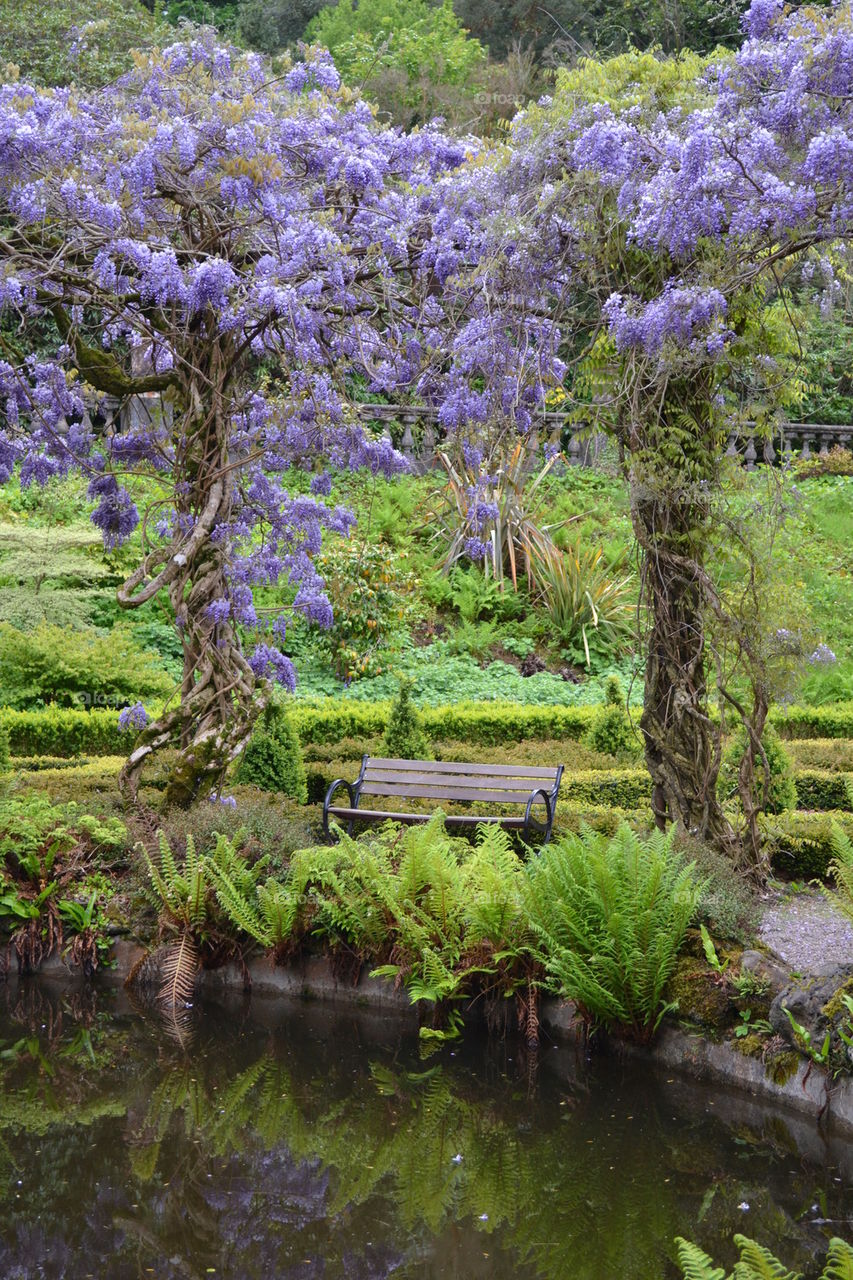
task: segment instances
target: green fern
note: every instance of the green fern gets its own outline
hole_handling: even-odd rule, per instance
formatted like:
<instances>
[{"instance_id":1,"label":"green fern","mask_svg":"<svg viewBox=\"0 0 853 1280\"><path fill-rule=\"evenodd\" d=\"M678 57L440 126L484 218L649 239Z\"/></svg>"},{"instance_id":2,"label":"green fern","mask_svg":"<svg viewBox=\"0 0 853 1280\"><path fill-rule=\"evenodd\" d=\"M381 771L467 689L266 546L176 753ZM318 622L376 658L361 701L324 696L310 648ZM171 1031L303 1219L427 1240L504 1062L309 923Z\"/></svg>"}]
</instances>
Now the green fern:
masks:
<instances>
[{"instance_id":1,"label":"green fern","mask_svg":"<svg viewBox=\"0 0 853 1280\"><path fill-rule=\"evenodd\" d=\"M744 1235L735 1235L734 1240L741 1256L727 1280L802 1280L801 1274L787 1269L769 1250ZM724 1269L715 1267L712 1260L695 1244L682 1238L676 1238L679 1265L685 1280L726 1280ZM840 1239L834 1237L830 1242L824 1269L819 1280L853 1280L853 1247Z\"/></svg>"},{"instance_id":2,"label":"green fern","mask_svg":"<svg viewBox=\"0 0 853 1280\"><path fill-rule=\"evenodd\" d=\"M829 870L835 880L836 888L835 902L849 918L853 919L853 843L838 823L832 823L831 842L834 857L829 864Z\"/></svg>"},{"instance_id":3,"label":"green fern","mask_svg":"<svg viewBox=\"0 0 853 1280\"><path fill-rule=\"evenodd\" d=\"M186 851L183 866L179 868L164 832L160 830L157 834L159 853L159 866L140 842L137 847L142 853L154 888L160 900L162 911L168 923L177 928L197 932L203 929L207 919L209 890L205 859L198 855L191 835L187 836Z\"/></svg>"},{"instance_id":4,"label":"green fern","mask_svg":"<svg viewBox=\"0 0 853 1280\"><path fill-rule=\"evenodd\" d=\"M823 1280L853 1280L853 1247L839 1238L832 1238L829 1246Z\"/></svg>"},{"instance_id":5,"label":"green fern","mask_svg":"<svg viewBox=\"0 0 853 1280\"><path fill-rule=\"evenodd\" d=\"M536 941L535 951L547 971L551 990L581 1007L594 1024L625 1026L640 1041L651 1038L668 1007L664 994L687 929L695 913L701 889L693 868L673 848L674 830L667 834L656 832L642 840L624 823L612 839L584 827L580 834L545 847L540 856L527 864L526 903Z\"/></svg>"},{"instance_id":6,"label":"green fern","mask_svg":"<svg viewBox=\"0 0 853 1280\"><path fill-rule=\"evenodd\" d=\"M711 1258L694 1243L679 1237L675 1240L678 1256L678 1262L685 1280L726 1280L724 1269L715 1267Z\"/></svg>"},{"instance_id":7,"label":"green fern","mask_svg":"<svg viewBox=\"0 0 853 1280\"><path fill-rule=\"evenodd\" d=\"M789 1271L764 1247L747 1237L740 1235L735 1235L734 1240L740 1251L740 1258L734 1270L734 1280L802 1280L801 1274Z\"/></svg>"}]
</instances>

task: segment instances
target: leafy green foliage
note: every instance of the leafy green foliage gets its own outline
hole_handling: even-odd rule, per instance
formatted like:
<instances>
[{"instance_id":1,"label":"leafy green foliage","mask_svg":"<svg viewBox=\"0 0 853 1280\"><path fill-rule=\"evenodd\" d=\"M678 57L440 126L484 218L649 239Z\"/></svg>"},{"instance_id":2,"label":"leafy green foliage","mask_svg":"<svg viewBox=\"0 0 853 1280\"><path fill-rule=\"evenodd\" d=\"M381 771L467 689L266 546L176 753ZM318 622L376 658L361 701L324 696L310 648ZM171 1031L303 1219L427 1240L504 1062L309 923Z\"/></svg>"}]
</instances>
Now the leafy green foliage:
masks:
<instances>
[{"instance_id":1,"label":"leafy green foliage","mask_svg":"<svg viewBox=\"0 0 853 1280\"><path fill-rule=\"evenodd\" d=\"M837 903L849 918L853 921L853 839L835 822L831 829L831 839L832 857L828 870L835 882Z\"/></svg>"},{"instance_id":2,"label":"leafy green foliage","mask_svg":"<svg viewBox=\"0 0 853 1280\"><path fill-rule=\"evenodd\" d=\"M142 4L134 0L99 0L96 9L84 0L58 0L47 7L32 0L22 0L14 5L5 5L0 40L0 69L9 64L19 67L21 78L48 85L65 84L74 81L94 85L104 85L132 66L131 51L173 38L173 33Z\"/></svg>"},{"instance_id":3,"label":"leafy green foliage","mask_svg":"<svg viewBox=\"0 0 853 1280\"><path fill-rule=\"evenodd\" d=\"M564 998L575 1002L594 1025L625 1027L636 1038L647 1041L654 1033L668 1007L663 995L688 927L698 907L700 888L693 868L674 847L675 832L653 834L643 841L624 824L612 839L588 830L548 845L529 866L527 904L533 929L539 941L537 953L547 972L551 988Z\"/></svg>"},{"instance_id":4,"label":"leafy green foliage","mask_svg":"<svg viewBox=\"0 0 853 1280\"><path fill-rule=\"evenodd\" d=\"M19 709L51 703L66 707L110 702L129 703L147 695L164 696L173 690L173 681L162 670L154 656L136 647L127 629L118 627L105 636L93 631L81 632L41 623L32 633L23 633L3 622L0 626L0 703Z\"/></svg>"},{"instance_id":5,"label":"leafy green foliage","mask_svg":"<svg viewBox=\"0 0 853 1280\"><path fill-rule=\"evenodd\" d=\"M63 931L74 935L67 953L72 963L81 967L88 978L93 974L106 943L101 933L102 922L100 891L91 889L86 875L92 861L102 852L123 847L127 833L118 819L100 819L90 814L81 814L75 804L57 805L38 792L21 796L11 795L0 800L0 924L8 928L21 972L31 972L63 945ZM82 905L72 896L81 892L88 894L88 903Z\"/></svg>"},{"instance_id":6,"label":"leafy green foliage","mask_svg":"<svg viewBox=\"0 0 853 1280\"><path fill-rule=\"evenodd\" d=\"M802 1280L801 1275L787 1269L769 1250L744 1235L735 1235L734 1241L739 1251L739 1260L728 1280ZM685 1280L727 1280L724 1269L716 1267L711 1258L695 1244L680 1237L676 1241L679 1265ZM818 1280L853 1280L853 1246L836 1237L830 1240L825 1265Z\"/></svg>"},{"instance_id":7,"label":"leafy green foliage","mask_svg":"<svg viewBox=\"0 0 853 1280\"><path fill-rule=\"evenodd\" d=\"M414 593L418 585L418 579L408 568L406 551L394 551L385 545L352 539L339 539L332 543L317 561L333 611L334 619L331 627L317 634L315 648L328 654L339 677L348 681L380 673L387 668L389 653L399 646L406 622L411 618L415 606Z\"/></svg>"},{"instance_id":8,"label":"leafy green foliage","mask_svg":"<svg viewBox=\"0 0 853 1280\"><path fill-rule=\"evenodd\" d=\"M8 728L5 724L0 724L0 776L8 772L10 768L10 744Z\"/></svg>"},{"instance_id":9,"label":"leafy green foliage","mask_svg":"<svg viewBox=\"0 0 853 1280\"><path fill-rule=\"evenodd\" d=\"M526 951L527 928L522 895L524 868L505 832L495 825L481 827L475 849L465 840L448 836L440 813L424 825L397 829L391 825L356 840L342 833L337 846L306 849L294 855L286 887L291 901L304 901L311 891L313 931L337 945L347 947L362 961L387 960L373 971L404 983L413 1001L440 1005L460 999L480 979L496 994L509 994L528 985L532 966ZM458 1024L450 1017L451 1031Z\"/></svg>"},{"instance_id":10,"label":"leafy green foliage","mask_svg":"<svg viewBox=\"0 0 853 1280\"><path fill-rule=\"evenodd\" d=\"M336 4L323 9L307 28L306 38L329 48L346 83L364 86L367 98L377 98L382 109L392 112L396 121L406 126L425 122L438 114L460 115L464 104L471 112L477 74L485 62L485 51L477 40L469 39L453 11L451 0L434 5L422 0L341 0Z\"/></svg>"},{"instance_id":11,"label":"leafy green foliage","mask_svg":"<svg viewBox=\"0 0 853 1280\"><path fill-rule=\"evenodd\" d=\"M252 784L264 790L282 793L304 804L307 798L306 776L300 743L285 706L273 700L265 709L260 723L245 750L235 773L235 781Z\"/></svg>"},{"instance_id":12,"label":"leafy green foliage","mask_svg":"<svg viewBox=\"0 0 853 1280\"><path fill-rule=\"evenodd\" d=\"M382 743L382 751L388 758L409 759L433 759L429 741L423 729L420 713L411 701L411 682L402 680L396 697L391 707L387 728Z\"/></svg>"},{"instance_id":13,"label":"leafy green foliage","mask_svg":"<svg viewBox=\"0 0 853 1280\"><path fill-rule=\"evenodd\" d=\"M778 814L797 806L797 792L790 761L777 732L768 724L761 737L769 769L767 781L767 800L761 807L762 811L772 814ZM726 797L737 797L737 770L747 744L746 732L741 724L735 731L727 745L720 773L720 787ZM756 792L759 802L764 794L766 771L763 759L759 755L755 763Z\"/></svg>"}]
</instances>

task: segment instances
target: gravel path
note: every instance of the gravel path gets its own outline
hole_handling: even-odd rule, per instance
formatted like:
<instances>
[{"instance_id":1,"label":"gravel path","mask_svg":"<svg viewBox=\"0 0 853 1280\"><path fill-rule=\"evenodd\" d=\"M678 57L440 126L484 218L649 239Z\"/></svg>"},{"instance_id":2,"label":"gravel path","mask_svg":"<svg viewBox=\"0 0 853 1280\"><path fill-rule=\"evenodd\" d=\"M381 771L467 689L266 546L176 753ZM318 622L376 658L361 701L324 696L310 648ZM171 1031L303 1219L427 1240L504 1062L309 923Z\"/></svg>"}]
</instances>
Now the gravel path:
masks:
<instances>
[{"instance_id":1,"label":"gravel path","mask_svg":"<svg viewBox=\"0 0 853 1280\"><path fill-rule=\"evenodd\" d=\"M853 924L830 902L820 892L803 892L771 904L765 911L759 931L760 939L799 974L814 974L853 962Z\"/></svg>"}]
</instances>

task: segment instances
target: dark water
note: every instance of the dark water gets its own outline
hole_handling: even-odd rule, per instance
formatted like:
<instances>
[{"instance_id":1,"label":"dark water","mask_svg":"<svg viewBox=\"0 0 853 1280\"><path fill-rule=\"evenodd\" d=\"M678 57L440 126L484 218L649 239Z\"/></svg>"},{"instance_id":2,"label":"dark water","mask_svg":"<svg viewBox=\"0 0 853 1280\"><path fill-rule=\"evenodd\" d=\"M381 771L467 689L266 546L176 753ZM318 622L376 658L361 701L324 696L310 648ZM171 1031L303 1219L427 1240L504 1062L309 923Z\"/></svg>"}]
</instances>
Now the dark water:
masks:
<instances>
[{"instance_id":1,"label":"dark water","mask_svg":"<svg viewBox=\"0 0 853 1280\"><path fill-rule=\"evenodd\" d=\"M657 1280L673 1276L673 1236L687 1234L730 1264L733 1232L753 1234L778 1251L789 1266L813 1275L829 1234L853 1238L853 1147L821 1136L814 1123L760 1108L750 1100L700 1089L609 1058L587 1063L565 1048L545 1047L534 1065L518 1047L476 1039L423 1060L416 1039L375 1016L261 1002L206 1008L190 1044L181 1047L154 1020L131 1011L121 995L53 993L36 986L0 991L0 1278L239 1278L249 1280L381 1280L385 1277L595 1280Z\"/></svg>"}]
</instances>

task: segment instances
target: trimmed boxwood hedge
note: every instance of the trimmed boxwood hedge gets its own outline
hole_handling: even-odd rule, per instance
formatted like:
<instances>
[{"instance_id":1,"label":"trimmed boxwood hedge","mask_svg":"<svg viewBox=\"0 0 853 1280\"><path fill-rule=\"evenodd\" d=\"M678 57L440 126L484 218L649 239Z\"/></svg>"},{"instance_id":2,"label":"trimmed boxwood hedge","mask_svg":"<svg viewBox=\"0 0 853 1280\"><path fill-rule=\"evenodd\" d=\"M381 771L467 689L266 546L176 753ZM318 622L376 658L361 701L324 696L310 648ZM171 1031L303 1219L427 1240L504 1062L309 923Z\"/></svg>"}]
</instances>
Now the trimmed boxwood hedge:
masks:
<instances>
[{"instance_id":1,"label":"trimmed boxwood hedge","mask_svg":"<svg viewBox=\"0 0 853 1280\"><path fill-rule=\"evenodd\" d=\"M580 741L586 734L598 709L594 707L532 706L492 702L464 702L457 705L422 709L424 728L431 742L458 741L484 746L498 746L530 740ZM120 754L129 751L134 732L120 730L117 710L88 710L49 708L29 711L0 710L0 724L8 730L12 756L60 756ZM336 744L345 739L374 739L383 736L391 705L385 702L367 703L335 698L308 703L294 701L287 707L302 745ZM775 709L770 721L785 739L853 738L853 704L847 703L827 707Z\"/></svg>"},{"instance_id":2,"label":"trimmed boxwood hedge","mask_svg":"<svg viewBox=\"0 0 853 1280\"><path fill-rule=\"evenodd\" d=\"M21 711L5 708L0 711L0 724L8 730L12 756L25 757L43 756L68 757L83 755L127 755L134 740L134 732L121 729L119 725L119 711L109 709L96 709L90 710L58 708L53 706L44 709Z\"/></svg>"},{"instance_id":3,"label":"trimmed boxwood hedge","mask_svg":"<svg viewBox=\"0 0 853 1280\"><path fill-rule=\"evenodd\" d=\"M840 772L821 770L796 770L794 774L798 810L853 810L853 774Z\"/></svg>"}]
</instances>

